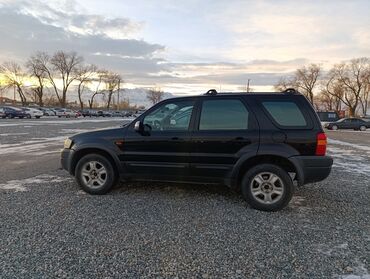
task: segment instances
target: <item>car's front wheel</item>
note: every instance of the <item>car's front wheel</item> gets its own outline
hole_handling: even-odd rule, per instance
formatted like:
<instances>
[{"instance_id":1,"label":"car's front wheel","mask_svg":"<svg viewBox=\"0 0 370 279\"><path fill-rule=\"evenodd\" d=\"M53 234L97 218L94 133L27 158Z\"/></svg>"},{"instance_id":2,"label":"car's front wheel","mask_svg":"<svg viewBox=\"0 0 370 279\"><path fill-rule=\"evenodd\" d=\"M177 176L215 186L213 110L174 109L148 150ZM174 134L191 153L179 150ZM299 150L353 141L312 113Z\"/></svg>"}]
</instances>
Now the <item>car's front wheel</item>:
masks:
<instances>
[{"instance_id":1,"label":"car's front wheel","mask_svg":"<svg viewBox=\"0 0 370 279\"><path fill-rule=\"evenodd\" d=\"M287 172L278 166L270 164L261 164L250 169L244 176L241 187L242 193L244 197L251 207L259 210L268 211L277 211L282 209L288 205L294 193L294 186L291 178Z\"/></svg>"},{"instance_id":2,"label":"car's front wheel","mask_svg":"<svg viewBox=\"0 0 370 279\"><path fill-rule=\"evenodd\" d=\"M88 193L93 194L105 194L111 190L115 185L117 181L117 175L111 162L105 157L99 154L88 154L81 158L78 162L76 167L75 176L78 183L82 189Z\"/></svg>"},{"instance_id":3,"label":"car's front wheel","mask_svg":"<svg viewBox=\"0 0 370 279\"><path fill-rule=\"evenodd\" d=\"M334 125L332 126L332 130L338 130L338 126Z\"/></svg>"},{"instance_id":4,"label":"car's front wheel","mask_svg":"<svg viewBox=\"0 0 370 279\"><path fill-rule=\"evenodd\" d=\"M366 131L366 126L361 125L359 128L360 131Z\"/></svg>"}]
</instances>

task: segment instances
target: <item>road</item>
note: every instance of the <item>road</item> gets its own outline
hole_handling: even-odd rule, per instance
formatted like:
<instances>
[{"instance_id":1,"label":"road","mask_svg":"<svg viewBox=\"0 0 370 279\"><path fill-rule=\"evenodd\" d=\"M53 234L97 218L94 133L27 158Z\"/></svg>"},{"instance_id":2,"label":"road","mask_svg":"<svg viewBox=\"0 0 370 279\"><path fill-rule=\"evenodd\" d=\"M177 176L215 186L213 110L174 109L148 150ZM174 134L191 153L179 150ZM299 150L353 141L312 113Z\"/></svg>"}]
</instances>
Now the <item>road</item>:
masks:
<instances>
[{"instance_id":1,"label":"road","mask_svg":"<svg viewBox=\"0 0 370 279\"><path fill-rule=\"evenodd\" d=\"M65 137L72 134L99 128L115 127L122 123L122 119L64 119L49 118L37 120L0 120L0 278L133 278L144 277L167 278L336 278L370 279L370 132L338 131L328 132L329 142L328 153L334 157L335 163L332 173L327 180L297 189L293 200L285 210L274 213L261 212L251 209L237 193L230 192L226 187L214 186L153 183L136 183L122 184L110 194L103 196L90 196L79 190L74 181L65 171L59 169L59 152Z\"/></svg>"}]
</instances>

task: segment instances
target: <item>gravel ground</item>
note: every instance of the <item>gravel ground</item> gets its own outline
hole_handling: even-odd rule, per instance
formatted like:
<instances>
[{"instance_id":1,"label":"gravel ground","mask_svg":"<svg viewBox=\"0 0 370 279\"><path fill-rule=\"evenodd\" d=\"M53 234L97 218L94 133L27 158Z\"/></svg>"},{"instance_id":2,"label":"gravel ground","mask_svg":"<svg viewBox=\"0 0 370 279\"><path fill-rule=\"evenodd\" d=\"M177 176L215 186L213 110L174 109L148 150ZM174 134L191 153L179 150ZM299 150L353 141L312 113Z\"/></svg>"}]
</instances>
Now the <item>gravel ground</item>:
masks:
<instances>
[{"instance_id":1,"label":"gravel ground","mask_svg":"<svg viewBox=\"0 0 370 279\"><path fill-rule=\"evenodd\" d=\"M370 164L370 147L367 143L368 135L336 132L328 135L333 142L328 152L334 156L336 164L330 177L323 182L302 187L297 190L291 203L285 210L274 213L261 212L251 209L238 194L229 191L226 187L216 186L152 183L122 184L106 196L91 196L78 189L73 179L63 171L53 167L47 168L42 165L37 166L38 174L21 177L13 173L0 181L0 278L137 278L141 277L162 278L324 278L370 279L370 172L366 171ZM46 138L45 131L49 129L91 129L95 127L114 126L120 122L80 122L75 123L49 124L54 127L45 129L46 124L32 127L27 137L16 136L14 142L7 142L0 136L1 177L6 176L3 166L5 159L17 156L7 144L21 144L34 136ZM0 134L23 132L18 126L4 126L7 122L0 121ZM23 164L29 165L32 157L40 157L42 161L48 156L53 160L58 160L57 154L37 155L31 152ZM363 144L359 148L351 145L352 139L346 140L348 134ZM59 147L55 140L43 149L51 151ZM354 171L353 164L362 164L360 170Z\"/></svg>"}]
</instances>

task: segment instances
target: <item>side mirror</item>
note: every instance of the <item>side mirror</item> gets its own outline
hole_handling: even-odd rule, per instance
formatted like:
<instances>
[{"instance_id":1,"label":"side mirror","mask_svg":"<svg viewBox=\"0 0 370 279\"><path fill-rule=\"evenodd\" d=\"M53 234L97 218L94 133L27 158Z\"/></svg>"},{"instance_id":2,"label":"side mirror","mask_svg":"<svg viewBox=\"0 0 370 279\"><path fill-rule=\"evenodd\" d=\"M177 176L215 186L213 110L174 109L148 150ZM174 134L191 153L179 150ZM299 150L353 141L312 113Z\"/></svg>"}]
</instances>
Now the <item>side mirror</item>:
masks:
<instances>
[{"instance_id":1,"label":"side mirror","mask_svg":"<svg viewBox=\"0 0 370 279\"><path fill-rule=\"evenodd\" d=\"M137 121L134 126L134 130L144 136L146 136L150 135L151 131L152 130L150 125L146 124L145 124L141 121Z\"/></svg>"},{"instance_id":2,"label":"side mirror","mask_svg":"<svg viewBox=\"0 0 370 279\"><path fill-rule=\"evenodd\" d=\"M141 121L137 121L134 126L134 130L139 133L142 133L143 129L144 131L143 127L143 123Z\"/></svg>"}]
</instances>

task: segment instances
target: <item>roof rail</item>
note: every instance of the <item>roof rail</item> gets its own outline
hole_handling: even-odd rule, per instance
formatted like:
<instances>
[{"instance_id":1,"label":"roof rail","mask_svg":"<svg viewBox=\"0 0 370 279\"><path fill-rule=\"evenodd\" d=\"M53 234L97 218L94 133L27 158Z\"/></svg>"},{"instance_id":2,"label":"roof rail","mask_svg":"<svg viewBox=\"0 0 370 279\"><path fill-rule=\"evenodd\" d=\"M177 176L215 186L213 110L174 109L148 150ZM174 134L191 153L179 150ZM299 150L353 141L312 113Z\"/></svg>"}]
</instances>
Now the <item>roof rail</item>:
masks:
<instances>
[{"instance_id":1,"label":"roof rail","mask_svg":"<svg viewBox=\"0 0 370 279\"><path fill-rule=\"evenodd\" d=\"M283 91L281 92L284 93L291 94L300 93L293 88L288 88Z\"/></svg>"},{"instance_id":2,"label":"roof rail","mask_svg":"<svg viewBox=\"0 0 370 279\"><path fill-rule=\"evenodd\" d=\"M204 95L217 95L217 91L215 89L211 89L207 91Z\"/></svg>"}]
</instances>

